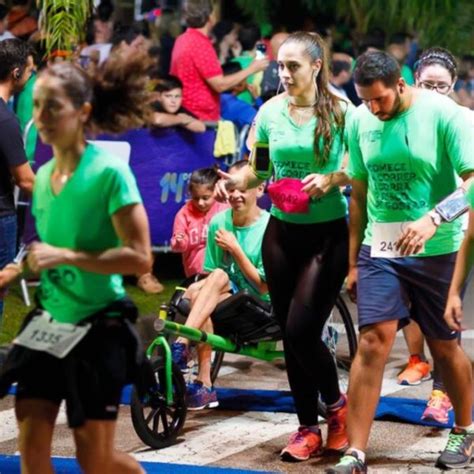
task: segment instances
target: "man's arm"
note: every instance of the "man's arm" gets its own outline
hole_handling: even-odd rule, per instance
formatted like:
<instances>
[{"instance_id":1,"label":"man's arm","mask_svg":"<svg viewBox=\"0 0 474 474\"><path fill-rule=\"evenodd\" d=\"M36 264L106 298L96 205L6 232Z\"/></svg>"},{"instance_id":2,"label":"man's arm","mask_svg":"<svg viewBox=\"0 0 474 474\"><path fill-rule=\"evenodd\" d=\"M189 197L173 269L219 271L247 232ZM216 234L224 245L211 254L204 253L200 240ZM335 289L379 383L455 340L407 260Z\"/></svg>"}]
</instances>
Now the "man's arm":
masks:
<instances>
[{"instance_id":1,"label":"man's arm","mask_svg":"<svg viewBox=\"0 0 474 474\"><path fill-rule=\"evenodd\" d=\"M457 255L455 267L452 280L449 291L444 318L451 329L458 331L462 330L462 321L463 315L461 295L462 289L467 279L470 270L474 263L474 210L471 209L469 216L469 226L463 242Z\"/></svg>"},{"instance_id":2,"label":"man's arm","mask_svg":"<svg viewBox=\"0 0 474 474\"><path fill-rule=\"evenodd\" d=\"M233 74L227 75L219 75L208 78L205 79L207 83L215 92L220 93L227 91L241 82L251 75L263 70L267 68L269 64L269 59L261 59L259 60L255 60L246 68Z\"/></svg>"},{"instance_id":3,"label":"man's arm","mask_svg":"<svg viewBox=\"0 0 474 474\"><path fill-rule=\"evenodd\" d=\"M10 166L10 172L16 185L23 191L31 195L32 194L35 178L34 174L29 163L25 161L25 163L15 166Z\"/></svg>"},{"instance_id":4,"label":"man's arm","mask_svg":"<svg viewBox=\"0 0 474 474\"><path fill-rule=\"evenodd\" d=\"M350 201L349 238L349 270L347 284L347 291L354 302L356 298L357 282L357 263L359 251L363 240L365 230L367 226L367 182L353 178L352 185L352 189Z\"/></svg>"}]
</instances>

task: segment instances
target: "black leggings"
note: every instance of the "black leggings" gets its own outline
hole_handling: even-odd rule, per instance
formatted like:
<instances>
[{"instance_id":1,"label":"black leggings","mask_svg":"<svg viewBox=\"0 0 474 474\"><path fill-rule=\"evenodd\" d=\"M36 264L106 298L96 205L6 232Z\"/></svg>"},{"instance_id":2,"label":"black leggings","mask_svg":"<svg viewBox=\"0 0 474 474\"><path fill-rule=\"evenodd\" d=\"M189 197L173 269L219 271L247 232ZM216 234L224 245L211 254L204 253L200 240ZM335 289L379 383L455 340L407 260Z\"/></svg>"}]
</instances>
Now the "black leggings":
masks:
<instances>
[{"instance_id":1,"label":"black leggings","mask_svg":"<svg viewBox=\"0 0 474 474\"><path fill-rule=\"evenodd\" d=\"M347 273L348 259L348 231L345 219L315 224L293 224L281 221L272 216L266 230L262 247L263 261L268 285L275 314L282 328L285 356L289 381L300 425L310 426L318 423L317 404L320 393L326 403L331 404L338 401L340 394L336 368L332 357L328 349L321 339L322 330L333 308Z\"/></svg>"}]
</instances>

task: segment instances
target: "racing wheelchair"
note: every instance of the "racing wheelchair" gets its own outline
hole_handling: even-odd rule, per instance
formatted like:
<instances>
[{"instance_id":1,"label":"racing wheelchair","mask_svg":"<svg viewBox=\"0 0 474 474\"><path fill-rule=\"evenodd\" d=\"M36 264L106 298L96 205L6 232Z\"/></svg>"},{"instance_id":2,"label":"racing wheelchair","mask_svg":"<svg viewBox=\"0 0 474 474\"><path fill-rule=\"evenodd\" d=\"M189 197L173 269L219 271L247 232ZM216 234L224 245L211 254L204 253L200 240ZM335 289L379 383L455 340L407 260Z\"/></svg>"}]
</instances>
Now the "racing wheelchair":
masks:
<instances>
[{"instance_id":1,"label":"racing wheelchair","mask_svg":"<svg viewBox=\"0 0 474 474\"><path fill-rule=\"evenodd\" d=\"M158 334L147 349L147 356L151 359L156 385L141 399L133 388L131 400L131 415L134 428L140 439L147 445L154 449L161 449L172 445L181 432L186 420L187 412L185 400L186 390L186 378L192 377L192 367L188 374L184 374L172 361L170 345L171 339L176 336L183 336L196 343L206 343L211 345L213 349L211 376L213 384L218 376L225 354L230 353L242 355L269 362L284 358L283 351L276 348L281 338L280 328L273 316L271 306L245 291L240 291L218 304L211 317L213 323L215 334L209 334L201 330L184 326L179 321L184 321L190 309L189 300L183 297L186 288L199 277L192 277L177 288L169 303L162 305L154 326ZM349 369L357 348L357 339L350 313L344 300L340 294L323 331L322 337L334 357L339 374L341 389L345 391L347 387ZM324 417L326 413L325 403L320 399L317 407L320 415Z\"/></svg>"}]
</instances>

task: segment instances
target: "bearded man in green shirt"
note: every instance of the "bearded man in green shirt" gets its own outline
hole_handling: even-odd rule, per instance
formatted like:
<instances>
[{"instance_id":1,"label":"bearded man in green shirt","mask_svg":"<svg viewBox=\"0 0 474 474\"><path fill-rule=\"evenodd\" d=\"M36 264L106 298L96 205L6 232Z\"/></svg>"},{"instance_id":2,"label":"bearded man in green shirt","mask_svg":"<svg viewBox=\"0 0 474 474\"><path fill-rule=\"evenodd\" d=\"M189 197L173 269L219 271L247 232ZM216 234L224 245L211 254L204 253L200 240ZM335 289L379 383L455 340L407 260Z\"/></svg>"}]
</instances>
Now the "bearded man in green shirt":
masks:
<instances>
[{"instance_id":1,"label":"bearded man in green shirt","mask_svg":"<svg viewBox=\"0 0 474 474\"><path fill-rule=\"evenodd\" d=\"M470 464L474 443L474 426L472 422L472 378L470 361L457 342L458 332L449 327L444 318L445 307L457 252L462 242L461 222L446 222L435 208L441 200L455 191L457 175L466 180L474 174L473 137L456 104L449 99L433 92L410 88L401 76L399 66L394 58L384 52L370 52L358 58L354 74L356 90L363 103L349 118L346 130L349 150L349 172L353 187L350 209L350 247L348 289L357 298L360 334L359 348L351 370L348 399L348 426L349 448L338 464L326 472L337 473L367 472L365 452L379 396L385 363L392 347L397 330L411 318L417 321L425 335L433 356L441 368L444 380L455 410L455 426L450 434L446 449L437 460L437 465L444 468L464 467Z\"/></svg>"}]
</instances>

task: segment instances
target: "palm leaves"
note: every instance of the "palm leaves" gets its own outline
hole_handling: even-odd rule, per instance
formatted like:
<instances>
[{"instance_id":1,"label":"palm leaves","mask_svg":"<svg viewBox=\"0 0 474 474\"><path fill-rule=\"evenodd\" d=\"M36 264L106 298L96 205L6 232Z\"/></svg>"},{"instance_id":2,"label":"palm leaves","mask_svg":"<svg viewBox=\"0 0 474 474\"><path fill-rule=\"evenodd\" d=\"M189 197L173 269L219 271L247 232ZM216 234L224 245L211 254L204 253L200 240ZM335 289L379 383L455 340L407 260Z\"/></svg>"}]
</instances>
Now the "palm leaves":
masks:
<instances>
[{"instance_id":1,"label":"palm leaves","mask_svg":"<svg viewBox=\"0 0 474 474\"><path fill-rule=\"evenodd\" d=\"M37 0L38 7L40 8L40 29L45 40L46 49L48 53L56 50L73 51L78 44L84 39L86 32L86 26L92 7L92 0Z\"/></svg>"}]
</instances>

